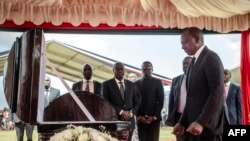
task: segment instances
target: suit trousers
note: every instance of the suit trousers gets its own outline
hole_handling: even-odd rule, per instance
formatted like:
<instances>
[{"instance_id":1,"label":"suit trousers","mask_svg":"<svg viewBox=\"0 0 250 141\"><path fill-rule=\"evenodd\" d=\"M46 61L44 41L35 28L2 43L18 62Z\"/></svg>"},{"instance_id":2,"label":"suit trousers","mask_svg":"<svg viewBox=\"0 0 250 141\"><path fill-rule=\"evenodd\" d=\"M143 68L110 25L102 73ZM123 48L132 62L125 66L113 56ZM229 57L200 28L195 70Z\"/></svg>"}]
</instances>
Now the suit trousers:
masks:
<instances>
[{"instance_id":1,"label":"suit trousers","mask_svg":"<svg viewBox=\"0 0 250 141\"><path fill-rule=\"evenodd\" d=\"M25 123L21 121L17 123L15 123L15 127L17 139L17 141L23 141L24 133L25 128L26 130L27 141L32 141L33 128L34 128L33 126L27 123Z\"/></svg>"},{"instance_id":2,"label":"suit trousers","mask_svg":"<svg viewBox=\"0 0 250 141\"><path fill-rule=\"evenodd\" d=\"M160 125L160 121L156 120L158 121L155 121L150 124L144 124L140 122L138 122L138 129L139 141L159 141L159 137Z\"/></svg>"}]
</instances>

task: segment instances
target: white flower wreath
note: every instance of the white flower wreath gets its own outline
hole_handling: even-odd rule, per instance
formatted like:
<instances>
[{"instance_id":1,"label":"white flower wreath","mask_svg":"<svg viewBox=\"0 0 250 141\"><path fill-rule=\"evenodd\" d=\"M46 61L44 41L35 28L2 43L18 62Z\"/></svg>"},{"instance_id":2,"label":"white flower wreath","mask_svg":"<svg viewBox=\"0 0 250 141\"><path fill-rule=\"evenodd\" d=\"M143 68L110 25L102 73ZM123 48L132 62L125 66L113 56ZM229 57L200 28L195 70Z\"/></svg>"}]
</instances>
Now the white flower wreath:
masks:
<instances>
[{"instance_id":1,"label":"white flower wreath","mask_svg":"<svg viewBox=\"0 0 250 141\"><path fill-rule=\"evenodd\" d=\"M95 129L91 128L86 128L86 127L70 125L70 126L66 127L68 128L60 132L55 134L55 135L50 138L50 141L118 141L118 140L112 137L106 132L101 132Z\"/></svg>"}]
</instances>

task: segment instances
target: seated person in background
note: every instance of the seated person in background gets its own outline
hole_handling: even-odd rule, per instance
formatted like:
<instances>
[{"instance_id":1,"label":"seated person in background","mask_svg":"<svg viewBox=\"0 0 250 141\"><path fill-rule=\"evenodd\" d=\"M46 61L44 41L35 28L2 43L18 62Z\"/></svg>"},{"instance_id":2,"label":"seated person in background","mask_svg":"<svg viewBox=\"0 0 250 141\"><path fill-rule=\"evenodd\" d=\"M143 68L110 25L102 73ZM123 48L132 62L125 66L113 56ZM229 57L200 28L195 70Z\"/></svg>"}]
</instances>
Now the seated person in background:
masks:
<instances>
[{"instance_id":1,"label":"seated person in background","mask_svg":"<svg viewBox=\"0 0 250 141\"><path fill-rule=\"evenodd\" d=\"M84 91L96 94L100 96L101 96L102 87L101 83L94 80L93 81L92 75L93 77L93 69L92 65L88 64L84 64L82 70L83 76L83 80L80 81L73 84L72 89L74 91Z\"/></svg>"},{"instance_id":2,"label":"seated person in background","mask_svg":"<svg viewBox=\"0 0 250 141\"><path fill-rule=\"evenodd\" d=\"M51 82L51 80L49 76L46 76L45 79L45 88L44 95L45 93L44 105L46 108L49 104L49 103L56 99L56 98L60 96L60 90L57 89L50 86Z\"/></svg>"}]
</instances>

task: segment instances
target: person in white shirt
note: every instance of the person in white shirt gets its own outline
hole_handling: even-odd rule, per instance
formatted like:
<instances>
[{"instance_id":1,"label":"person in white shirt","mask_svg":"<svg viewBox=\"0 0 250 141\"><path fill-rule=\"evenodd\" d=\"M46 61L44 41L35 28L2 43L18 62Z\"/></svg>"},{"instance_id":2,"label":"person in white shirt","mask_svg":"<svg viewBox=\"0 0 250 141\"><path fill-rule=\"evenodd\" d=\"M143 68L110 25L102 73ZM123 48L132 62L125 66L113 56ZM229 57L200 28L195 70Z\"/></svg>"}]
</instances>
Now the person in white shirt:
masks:
<instances>
[{"instance_id":1,"label":"person in white shirt","mask_svg":"<svg viewBox=\"0 0 250 141\"><path fill-rule=\"evenodd\" d=\"M192 60L192 57L188 56L186 57L185 57L182 63L184 73L174 78L173 78L169 96L168 115L166 122L167 125L170 126L174 127L177 122L179 121L180 117L183 112L186 100L186 94L187 96L186 87L186 77L188 68ZM182 136L176 136L176 140L179 141L185 141L185 137L184 135Z\"/></svg>"},{"instance_id":2,"label":"person in white shirt","mask_svg":"<svg viewBox=\"0 0 250 141\"><path fill-rule=\"evenodd\" d=\"M83 78L82 80L77 82L73 84L72 89L74 91L84 91L95 94L101 96L102 86L100 82L93 80L93 69L92 65L88 64L84 64L82 68Z\"/></svg>"}]
</instances>

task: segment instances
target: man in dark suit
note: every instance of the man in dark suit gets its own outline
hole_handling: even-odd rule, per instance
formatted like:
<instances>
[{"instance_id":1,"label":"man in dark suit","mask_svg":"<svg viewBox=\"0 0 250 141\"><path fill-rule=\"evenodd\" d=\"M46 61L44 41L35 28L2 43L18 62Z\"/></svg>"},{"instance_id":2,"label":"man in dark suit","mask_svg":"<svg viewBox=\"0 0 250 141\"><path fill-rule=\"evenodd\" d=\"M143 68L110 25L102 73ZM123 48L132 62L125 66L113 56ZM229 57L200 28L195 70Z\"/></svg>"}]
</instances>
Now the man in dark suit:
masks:
<instances>
[{"instance_id":1,"label":"man in dark suit","mask_svg":"<svg viewBox=\"0 0 250 141\"><path fill-rule=\"evenodd\" d=\"M45 79L45 89L44 93L45 95L44 102L44 106L47 107L50 103L51 102L60 96L60 90L57 89L50 86L51 84L51 80L49 76L46 76Z\"/></svg>"},{"instance_id":2,"label":"man in dark suit","mask_svg":"<svg viewBox=\"0 0 250 141\"><path fill-rule=\"evenodd\" d=\"M93 69L92 65L88 64L84 64L82 69L83 75L83 80L80 81L73 84L72 89L74 91L85 91L96 94L100 96L101 96L102 87L101 83L97 82L98 81L93 80L92 75L93 77Z\"/></svg>"},{"instance_id":3,"label":"man in dark suit","mask_svg":"<svg viewBox=\"0 0 250 141\"><path fill-rule=\"evenodd\" d=\"M224 92L226 99L227 106L228 108L228 112L230 124L234 125L238 125L242 124L242 106L241 91L239 86L231 82L230 83L231 76L231 72L227 69L225 69L224 72L224 86L225 92Z\"/></svg>"},{"instance_id":4,"label":"man in dark suit","mask_svg":"<svg viewBox=\"0 0 250 141\"><path fill-rule=\"evenodd\" d=\"M182 63L183 67L183 72L185 73L174 78L173 79L171 88L169 96L169 102L168 113L168 117L166 121L166 124L173 127L179 120L181 115L183 112L186 100L186 94L187 96L186 87L186 76L188 68L192 60L192 57L188 56L186 57L185 57ZM176 140L179 141L185 141L185 137L184 135L182 136L176 136Z\"/></svg>"},{"instance_id":5,"label":"man in dark suit","mask_svg":"<svg viewBox=\"0 0 250 141\"><path fill-rule=\"evenodd\" d=\"M136 85L132 82L128 80L124 79L124 66L121 62L117 62L116 64L115 62L113 69L114 75L115 77L111 79L104 82L103 83L103 95L105 99L111 103L114 107L120 120L127 121L131 121L132 127L132 129L129 134L129 139L127 140L131 140L132 132L133 134L134 124L134 115L136 114L139 107L140 101L139 92L137 89Z\"/></svg>"},{"instance_id":6,"label":"man in dark suit","mask_svg":"<svg viewBox=\"0 0 250 141\"><path fill-rule=\"evenodd\" d=\"M161 116L161 111L163 107L164 99L164 93L163 86L161 81L157 79L152 77L153 66L151 62L147 61L145 61L142 65L141 69L143 74L143 78L138 80L135 82L140 92L141 98L141 104L137 114L138 124L137 122L138 128L139 140L142 141L158 141L159 139L159 135Z\"/></svg>"},{"instance_id":7,"label":"man in dark suit","mask_svg":"<svg viewBox=\"0 0 250 141\"><path fill-rule=\"evenodd\" d=\"M185 130L188 134L187 135L188 140L197 141L221 141L222 139L224 120L224 106L223 108L224 100L223 94L224 88L224 72L223 65L218 55L214 52L209 49L204 44L203 33L199 28L193 27L189 27L182 32L181 39L182 49L189 55L194 55L188 71L187 76L187 95L185 107L182 115L179 121L175 126L173 130L173 133L178 136L183 135Z\"/></svg>"}]
</instances>

